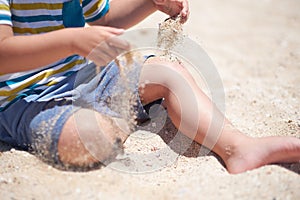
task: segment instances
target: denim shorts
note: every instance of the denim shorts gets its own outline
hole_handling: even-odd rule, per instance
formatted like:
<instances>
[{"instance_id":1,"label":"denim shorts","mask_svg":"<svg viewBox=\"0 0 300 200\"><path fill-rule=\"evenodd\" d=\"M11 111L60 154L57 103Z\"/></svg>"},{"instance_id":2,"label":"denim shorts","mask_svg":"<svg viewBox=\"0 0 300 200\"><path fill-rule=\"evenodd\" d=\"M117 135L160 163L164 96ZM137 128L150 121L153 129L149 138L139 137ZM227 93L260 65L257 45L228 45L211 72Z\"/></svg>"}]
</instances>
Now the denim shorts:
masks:
<instances>
[{"instance_id":1,"label":"denim shorts","mask_svg":"<svg viewBox=\"0 0 300 200\"><path fill-rule=\"evenodd\" d=\"M61 164L57 152L58 141L62 129L66 121L73 113L82 108L86 108L95 110L104 115L114 117L120 117L120 113L116 109L112 109L108 100L115 92L123 92L115 88L120 76L119 67L113 62L97 73L95 65L91 63L79 71L74 73L61 82L48 88L36 97L35 94L19 100L0 113L0 140L10 145L15 148L31 151L35 153L45 161L54 164ZM141 120L147 120L148 116L138 97L134 109L137 114L137 118ZM135 93L137 95L137 86Z\"/></svg>"}]
</instances>

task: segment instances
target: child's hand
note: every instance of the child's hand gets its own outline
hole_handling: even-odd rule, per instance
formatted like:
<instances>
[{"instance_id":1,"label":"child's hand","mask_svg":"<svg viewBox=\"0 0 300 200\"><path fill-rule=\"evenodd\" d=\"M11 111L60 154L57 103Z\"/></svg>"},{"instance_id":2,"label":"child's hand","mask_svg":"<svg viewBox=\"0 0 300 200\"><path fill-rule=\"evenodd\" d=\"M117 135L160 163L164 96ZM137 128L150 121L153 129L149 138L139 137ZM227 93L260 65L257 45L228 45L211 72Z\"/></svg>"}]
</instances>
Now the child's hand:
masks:
<instances>
[{"instance_id":1,"label":"child's hand","mask_svg":"<svg viewBox=\"0 0 300 200\"><path fill-rule=\"evenodd\" d=\"M180 14L181 18L181 22L183 23L187 21L189 14L189 9L188 0L153 0L158 10L159 10L171 16L172 17Z\"/></svg>"},{"instance_id":2,"label":"child's hand","mask_svg":"<svg viewBox=\"0 0 300 200\"><path fill-rule=\"evenodd\" d=\"M114 59L122 52L129 49L130 47L129 43L116 37L116 36L121 35L124 31L123 29L101 26L92 26L89 27L78 29L77 36L73 38L77 41L74 41L74 49L75 53L82 55L96 63L97 66L104 66Z\"/></svg>"}]
</instances>

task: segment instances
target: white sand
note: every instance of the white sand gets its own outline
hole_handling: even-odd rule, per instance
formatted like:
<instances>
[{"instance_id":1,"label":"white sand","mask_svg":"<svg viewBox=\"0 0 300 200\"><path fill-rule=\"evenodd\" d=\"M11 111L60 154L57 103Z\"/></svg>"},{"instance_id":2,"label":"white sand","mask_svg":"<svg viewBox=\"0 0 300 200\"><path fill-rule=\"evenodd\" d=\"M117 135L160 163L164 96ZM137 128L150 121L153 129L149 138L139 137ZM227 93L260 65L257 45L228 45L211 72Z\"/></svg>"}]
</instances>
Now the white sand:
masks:
<instances>
[{"instance_id":1,"label":"white sand","mask_svg":"<svg viewBox=\"0 0 300 200\"><path fill-rule=\"evenodd\" d=\"M207 1L201 0L191 0L191 17L185 27L190 37L198 41L211 57L218 69L224 85L226 96L226 115L236 126L247 134L256 137L271 135L288 135L300 138L300 5L300 0L255 0L251 1L241 0L230 0L226 1L214 0ZM158 171L150 173L138 174L122 173L108 167L88 172L80 173L59 171L43 163L34 156L26 152L13 150L0 152L0 199L144 199L262 199L300 199L300 163L288 165L271 165L237 175L230 175L214 155L197 156L198 145L193 144L194 150L190 150L183 156L179 156L177 161ZM144 144L131 138L125 143L128 152L130 148L139 149L143 152L153 151L153 147L168 147L159 136L154 136L148 144ZM155 14L137 27L154 27L166 17L162 14Z\"/></svg>"}]
</instances>

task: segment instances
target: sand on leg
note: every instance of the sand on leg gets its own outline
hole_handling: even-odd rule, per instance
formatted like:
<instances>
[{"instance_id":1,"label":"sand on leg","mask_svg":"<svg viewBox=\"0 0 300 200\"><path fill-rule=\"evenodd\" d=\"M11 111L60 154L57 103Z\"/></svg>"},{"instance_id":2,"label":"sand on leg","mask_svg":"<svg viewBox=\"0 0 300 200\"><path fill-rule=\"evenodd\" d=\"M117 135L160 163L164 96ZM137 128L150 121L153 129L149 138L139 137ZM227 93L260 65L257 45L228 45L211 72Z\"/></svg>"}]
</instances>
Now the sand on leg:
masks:
<instances>
[{"instance_id":1,"label":"sand on leg","mask_svg":"<svg viewBox=\"0 0 300 200\"><path fill-rule=\"evenodd\" d=\"M81 109L76 112L68 119L63 127L58 143L58 152L59 158L65 165L69 165L83 167L88 166L91 164L101 162L114 158L122 149L122 145L128 137L129 131L126 126L126 123L122 122L122 120L115 120L109 117L103 115L95 111L87 109Z\"/></svg>"}]
</instances>

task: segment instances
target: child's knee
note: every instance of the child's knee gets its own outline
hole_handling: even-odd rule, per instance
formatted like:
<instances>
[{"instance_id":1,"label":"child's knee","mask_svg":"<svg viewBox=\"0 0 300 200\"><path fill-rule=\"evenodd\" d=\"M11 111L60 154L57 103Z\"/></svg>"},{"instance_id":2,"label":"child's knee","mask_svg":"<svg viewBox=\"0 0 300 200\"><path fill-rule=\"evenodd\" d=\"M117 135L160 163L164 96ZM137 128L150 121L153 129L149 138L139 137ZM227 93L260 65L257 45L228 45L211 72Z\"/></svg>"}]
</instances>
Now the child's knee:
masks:
<instances>
[{"instance_id":1,"label":"child's knee","mask_svg":"<svg viewBox=\"0 0 300 200\"><path fill-rule=\"evenodd\" d=\"M152 57L146 60L145 65L156 65L161 67L165 67L179 72L186 72L186 68L183 65L179 60L176 60L172 61L166 58L160 57Z\"/></svg>"},{"instance_id":2,"label":"child's knee","mask_svg":"<svg viewBox=\"0 0 300 200\"><path fill-rule=\"evenodd\" d=\"M94 163L99 162L104 162L112 159L116 157L122 150L122 145L126 138L126 134L122 130L115 126L111 119L91 110L81 109L74 114L68 119L63 128L58 142L58 153L60 161L65 164L79 166L87 166Z\"/></svg>"}]
</instances>

